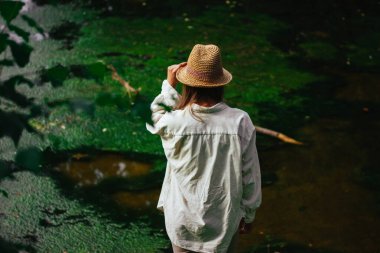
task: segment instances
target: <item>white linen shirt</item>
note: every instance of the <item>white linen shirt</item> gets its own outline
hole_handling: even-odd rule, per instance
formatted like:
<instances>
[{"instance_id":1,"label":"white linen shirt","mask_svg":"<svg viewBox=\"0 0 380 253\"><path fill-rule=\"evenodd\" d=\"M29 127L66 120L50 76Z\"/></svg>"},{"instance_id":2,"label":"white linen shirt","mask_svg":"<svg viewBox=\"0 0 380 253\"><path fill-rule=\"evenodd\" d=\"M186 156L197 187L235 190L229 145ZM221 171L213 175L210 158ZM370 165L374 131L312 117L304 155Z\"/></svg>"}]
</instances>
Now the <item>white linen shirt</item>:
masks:
<instances>
[{"instance_id":1,"label":"white linen shirt","mask_svg":"<svg viewBox=\"0 0 380 253\"><path fill-rule=\"evenodd\" d=\"M247 223L254 221L256 210L261 204L261 183L260 168L256 145L256 130L248 114L241 109L229 107L225 102L220 102L210 107L206 107L195 104L191 105L196 113L204 119L205 123L199 122L191 116L188 105L184 110L164 110L176 106L181 95L165 79L162 84L161 92L153 101L150 106L152 113L153 126L146 122L146 127L151 133L160 135L167 163L163 184L156 209L164 212L166 231L171 241L176 245L182 248L198 252L226 252L233 236L237 230L242 216Z\"/></svg>"}]
</instances>

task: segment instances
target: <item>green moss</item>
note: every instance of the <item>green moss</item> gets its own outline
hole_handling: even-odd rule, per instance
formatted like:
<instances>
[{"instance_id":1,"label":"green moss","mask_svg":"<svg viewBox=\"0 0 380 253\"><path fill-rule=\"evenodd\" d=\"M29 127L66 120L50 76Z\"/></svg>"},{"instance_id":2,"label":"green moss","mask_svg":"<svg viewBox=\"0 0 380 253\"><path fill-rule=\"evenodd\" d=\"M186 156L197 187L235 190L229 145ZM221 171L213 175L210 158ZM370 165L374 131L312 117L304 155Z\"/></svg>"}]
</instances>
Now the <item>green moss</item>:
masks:
<instances>
[{"instance_id":1,"label":"green moss","mask_svg":"<svg viewBox=\"0 0 380 253\"><path fill-rule=\"evenodd\" d=\"M52 179L48 177L35 175L29 172L14 173L14 179L6 179L1 182L1 188L8 192L9 198L0 195L1 206L0 210L7 218L0 221L0 237L4 240L31 246L39 252L158 252L160 248L168 247L168 240L161 232L152 228L150 224L142 220L137 220L130 222L117 223L93 206L77 199L73 199L63 194Z\"/></svg>"}]
</instances>

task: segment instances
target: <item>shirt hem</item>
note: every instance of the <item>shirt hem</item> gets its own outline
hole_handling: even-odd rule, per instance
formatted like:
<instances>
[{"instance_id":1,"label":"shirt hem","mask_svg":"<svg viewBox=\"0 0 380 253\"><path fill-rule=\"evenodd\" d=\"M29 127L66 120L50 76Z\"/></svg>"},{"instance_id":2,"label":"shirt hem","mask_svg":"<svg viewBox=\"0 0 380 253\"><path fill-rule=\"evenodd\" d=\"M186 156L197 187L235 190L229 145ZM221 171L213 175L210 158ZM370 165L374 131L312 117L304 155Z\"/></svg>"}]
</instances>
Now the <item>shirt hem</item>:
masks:
<instances>
[{"instance_id":1,"label":"shirt hem","mask_svg":"<svg viewBox=\"0 0 380 253\"><path fill-rule=\"evenodd\" d=\"M192 251L204 253L214 253L218 251L219 252L226 252L228 249L228 247L226 247L215 249L210 251L202 248L201 246L195 247L187 246L186 241L179 240L175 240L171 239L171 242L177 246L182 248L185 249ZM192 242L190 242L194 245L196 243ZM195 245L199 245L201 244L197 244ZM184 244L183 244L184 242L186 243Z\"/></svg>"}]
</instances>

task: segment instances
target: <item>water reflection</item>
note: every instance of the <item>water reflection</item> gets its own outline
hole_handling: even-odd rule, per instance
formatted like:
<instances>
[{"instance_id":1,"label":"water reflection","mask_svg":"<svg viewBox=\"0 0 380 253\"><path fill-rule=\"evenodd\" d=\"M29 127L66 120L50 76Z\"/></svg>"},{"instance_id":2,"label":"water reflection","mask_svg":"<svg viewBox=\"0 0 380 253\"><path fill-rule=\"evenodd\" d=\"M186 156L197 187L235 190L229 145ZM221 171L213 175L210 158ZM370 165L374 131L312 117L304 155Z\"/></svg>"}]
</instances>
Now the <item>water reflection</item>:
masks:
<instances>
[{"instance_id":1,"label":"water reflection","mask_svg":"<svg viewBox=\"0 0 380 253\"><path fill-rule=\"evenodd\" d=\"M159 158L145 157L141 155L137 156L120 153L103 151L94 153L92 152L85 153L77 152L69 154L64 153L53 155L48 155L55 165L49 166L56 172L58 172L58 176L67 179L73 184L74 188L86 190L88 196L96 201L100 193L105 195L101 198L106 200L107 205L114 204L117 209L127 212L129 216L133 217L148 214L154 220L158 218L153 214L157 213L156 205L159 197L163 177L163 173L155 169ZM103 201L97 204L104 206ZM157 166L163 166L162 164Z\"/></svg>"},{"instance_id":2,"label":"water reflection","mask_svg":"<svg viewBox=\"0 0 380 253\"><path fill-rule=\"evenodd\" d=\"M69 178L79 186L94 186L106 179L113 178L125 178L131 180L138 180L149 174L152 167L152 163L140 161L131 160L118 154L103 154L95 157L88 154L77 153L67 159L68 160L61 163L54 167L54 169L62 173Z\"/></svg>"}]
</instances>

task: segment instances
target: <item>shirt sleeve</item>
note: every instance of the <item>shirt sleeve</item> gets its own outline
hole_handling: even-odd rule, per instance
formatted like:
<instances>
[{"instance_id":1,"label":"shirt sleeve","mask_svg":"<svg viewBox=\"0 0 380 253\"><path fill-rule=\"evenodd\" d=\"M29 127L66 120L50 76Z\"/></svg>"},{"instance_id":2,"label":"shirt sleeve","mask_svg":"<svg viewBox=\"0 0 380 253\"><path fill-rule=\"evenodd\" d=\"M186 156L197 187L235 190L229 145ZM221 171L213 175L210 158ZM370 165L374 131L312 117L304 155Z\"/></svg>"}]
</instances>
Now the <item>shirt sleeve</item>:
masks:
<instances>
[{"instance_id":1,"label":"shirt sleeve","mask_svg":"<svg viewBox=\"0 0 380 253\"><path fill-rule=\"evenodd\" d=\"M248 114L247 115L241 124L242 140L242 173L243 193L241 203L241 207L244 213L244 220L246 223L250 223L254 220L257 208L261 205L262 198L261 185L261 176L259 160L256 145L256 130Z\"/></svg>"},{"instance_id":2,"label":"shirt sleeve","mask_svg":"<svg viewBox=\"0 0 380 253\"><path fill-rule=\"evenodd\" d=\"M147 130L153 134L157 134L161 135L164 126L163 121L163 117L166 113L174 108L178 103L181 96L174 87L172 87L166 79L162 82L161 92L155 98L151 104L150 109L152 113L151 117L154 125L153 126L146 122L146 126Z\"/></svg>"}]
</instances>

